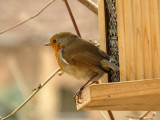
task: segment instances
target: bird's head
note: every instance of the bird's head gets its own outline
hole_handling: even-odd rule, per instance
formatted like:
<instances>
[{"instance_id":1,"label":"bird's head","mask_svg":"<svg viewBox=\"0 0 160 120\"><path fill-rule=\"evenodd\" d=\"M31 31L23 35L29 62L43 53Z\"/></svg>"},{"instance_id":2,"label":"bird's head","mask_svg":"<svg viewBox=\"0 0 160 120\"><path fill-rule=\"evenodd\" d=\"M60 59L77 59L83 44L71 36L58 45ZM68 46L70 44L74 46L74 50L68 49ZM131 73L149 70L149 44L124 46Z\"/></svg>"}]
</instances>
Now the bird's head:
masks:
<instances>
[{"instance_id":1,"label":"bird's head","mask_svg":"<svg viewBox=\"0 0 160 120\"><path fill-rule=\"evenodd\" d=\"M79 37L78 36L72 33L68 32L60 32L62 33L58 33L52 36L49 42L44 45L46 46L50 46L54 49L58 49L56 48L60 49L67 45L69 45L73 40L77 40L75 38Z\"/></svg>"}]
</instances>

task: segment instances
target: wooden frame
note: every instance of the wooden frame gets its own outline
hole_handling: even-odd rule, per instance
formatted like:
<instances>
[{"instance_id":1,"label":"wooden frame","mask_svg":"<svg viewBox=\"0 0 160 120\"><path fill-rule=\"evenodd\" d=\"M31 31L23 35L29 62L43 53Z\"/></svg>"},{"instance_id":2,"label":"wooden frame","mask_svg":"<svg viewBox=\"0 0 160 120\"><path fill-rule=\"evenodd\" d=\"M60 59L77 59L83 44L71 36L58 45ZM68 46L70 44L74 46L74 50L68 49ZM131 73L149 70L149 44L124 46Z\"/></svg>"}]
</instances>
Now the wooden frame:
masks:
<instances>
[{"instance_id":1,"label":"wooden frame","mask_svg":"<svg viewBox=\"0 0 160 120\"><path fill-rule=\"evenodd\" d=\"M105 0L98 0L98 6L101 6L99 7L98 8L98 19L99 23L98 21L99 25L99 31L100 45L100 49L101 49L106 52L107 52L106 45L106 40L107 42L106 37L107 35L106 30L106 22L105 18L106 20L105 15L105 11L106 13L105 8ZM106 73L102 79L101 78L102 83L107 83L108 81L108 76Z\"/></svg>"},{"instance_id":2,"label":"wooden frame","mask_svg":"<svg viewBox=\"0 0 160 120\"><path fill-rule=\"evenodd\" d=\"M97 85L92 85L86 88L83 93L82 96L82 104L78 104L77 107L78 111L79 109L88 110L135 110L140 111L140 110L144 111L151 110L160 110L160 85L160 79L156 79L152 80L148 80L128 81L116 83L109 83Z\"/></svg>"},{"instance_id":3,"label":"wooden frame","mask_svg":"<svg viewBox=\"0 0 160 120\"><path fill-rule=\"evenodd\" d=\"M109 83L96 85L92 85L88 87L83 91L82 96L82 104L77 104L77 109L92 110L160 110L160 65L160 0L116 0L117 8L118 42L119 52L120 74L120 81L122 82L116 83ZM105 19L105 7L104 9L105 0L98 0L98 8L100 39L100 44L102 45L102 49L106 50L106 35L105 24L106 26Z\"/></svg>"}]
</instances>

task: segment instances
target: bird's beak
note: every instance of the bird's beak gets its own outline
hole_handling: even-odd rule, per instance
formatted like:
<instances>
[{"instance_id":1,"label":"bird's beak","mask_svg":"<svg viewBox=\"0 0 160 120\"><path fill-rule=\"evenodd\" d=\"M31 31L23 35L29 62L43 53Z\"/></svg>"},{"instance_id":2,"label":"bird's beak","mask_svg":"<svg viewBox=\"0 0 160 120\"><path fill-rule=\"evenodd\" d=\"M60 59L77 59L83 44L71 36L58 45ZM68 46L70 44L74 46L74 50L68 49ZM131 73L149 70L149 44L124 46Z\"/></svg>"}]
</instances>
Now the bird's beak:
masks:
<instances>
[{"instance_id":1,"label":"bird's beak","mask_svg":"<svg viewBox=\"0 0 160 120\"><path fill-rule=\"evenodd\" d=\"M44 44L46 45L44 46L51 46L51 43L49 42Z\"/></svg>"}]
</instances>

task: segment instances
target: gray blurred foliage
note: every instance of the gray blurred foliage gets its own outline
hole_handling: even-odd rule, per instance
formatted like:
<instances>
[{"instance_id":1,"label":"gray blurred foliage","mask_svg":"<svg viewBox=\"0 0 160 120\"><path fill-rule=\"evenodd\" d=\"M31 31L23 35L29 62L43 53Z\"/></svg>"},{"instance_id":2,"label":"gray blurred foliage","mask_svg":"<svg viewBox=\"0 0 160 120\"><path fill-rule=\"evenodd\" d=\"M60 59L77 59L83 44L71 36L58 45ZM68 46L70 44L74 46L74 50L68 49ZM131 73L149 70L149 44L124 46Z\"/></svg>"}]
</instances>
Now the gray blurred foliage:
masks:
<instances>
[{"instance_id":1,"label":"gray blurred foliage","mask_svg":"<svg viewBox=\"0 0 160 120\"><path fill-rule=\"evenodd\" d=\"M18 104L21 104L24 99L23 98L19 89L18 90L18 86L15 84L14 84L7 89L1 90L0 99L0 116L3 117L7 116L8 115L20 105ZM9 119L7 120L11 120L15 119L17 120L17 115L15 115Z\"/></svg>"}]
</instances>

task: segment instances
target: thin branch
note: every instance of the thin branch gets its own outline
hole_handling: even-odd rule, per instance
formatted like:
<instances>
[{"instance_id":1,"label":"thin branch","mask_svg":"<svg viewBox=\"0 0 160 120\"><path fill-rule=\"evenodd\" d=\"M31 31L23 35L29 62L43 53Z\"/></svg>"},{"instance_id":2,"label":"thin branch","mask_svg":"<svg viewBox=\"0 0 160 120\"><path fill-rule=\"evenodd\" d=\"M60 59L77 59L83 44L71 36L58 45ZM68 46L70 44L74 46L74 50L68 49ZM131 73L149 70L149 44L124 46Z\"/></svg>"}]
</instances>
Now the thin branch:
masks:
<instances>
[{"instance_id":1,"label":"thin branch","mask_svg":"<svg viewBox=\"0 0 160 120\"><path fill-rule=\"evenodd\" d=\"M68 0L64 0L66 6L70 16L75 29L78 36L81 37L80 33L75 20L73 16L72 12L67 1Z\"/></svg>"},{"instance_id":2,"label":"thin branch","mask_svg":"<svg viewBox=\"0 0 160 120\"><path fill-rule=\"evenodd\" d=\"M107 111L109 115L111 120L115 120L115 119L111 110L109 110Z\"/></svg>"},{"instance_id":3,"label":"thin branch","mask_svg":"<svg viewBox=\"0 0 160 120\"><path fill-rule=\"evenodd\" d=\"M148 111L138 120L144 120L144 118L152 111Z\"/></svg>"},{"instance_id":4,"label":"thin branch","mask_svg":"<svg viewBox=\"0 0 160 120\"><path fill-rule=\"evenodd\" d=\"M35 96L33 95L37 95L35 94L48 83L60 70L60 68L58 68L45 82L41 84L35 89L34 90L34 91L22 104L17 108L9 115L3 118L0 118L0 120L6 120L11 117L15 114L27 103Z\"/></svg>"},{"instance_id":5,"label":"thin branch","mask_svg":"<svg viewBox=\"0 0 160 120\"><path fill-rule=\"evenodd\" d=\"M5 30L1 32L0 33L1 34L2 34L11 30L23 24L36 17L42 13L48 6L52 4L55 0L51 0L48 4L47 2L47 5L43 7L40 11L31 17L24 21L12 27Z\"/></svg>"},{"instance_id":6,"label":"thin branch","mask_svg":"<svg viewBox=\"0 0 160 120\"><path fill-rule=\"evenodd\" d=\"M95 3L90 0L77 0L80 2L89 9L97 15L98 15L98 7Z\"/></svg>"}]
</instances>

